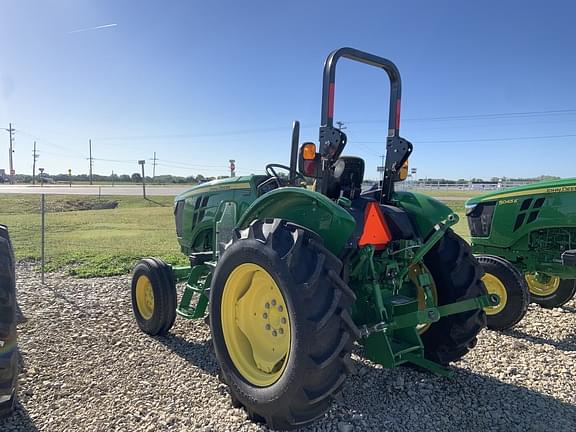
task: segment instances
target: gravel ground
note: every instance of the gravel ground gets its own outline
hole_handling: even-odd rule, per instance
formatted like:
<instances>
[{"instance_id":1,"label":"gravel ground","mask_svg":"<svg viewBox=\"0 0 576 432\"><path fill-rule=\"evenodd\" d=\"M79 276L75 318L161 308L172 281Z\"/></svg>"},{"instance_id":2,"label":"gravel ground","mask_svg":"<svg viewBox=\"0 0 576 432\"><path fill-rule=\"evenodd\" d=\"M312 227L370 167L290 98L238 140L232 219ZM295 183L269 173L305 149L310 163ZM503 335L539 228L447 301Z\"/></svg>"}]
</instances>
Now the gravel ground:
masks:
<instances>
[{"instance_id":1,"label":"gravel ground","mask_svg":"<svg viewBox=\"0 0 576 432\"><path fill-rule=\"evenodd\" d=\"M168 337L152 338L140 332L132 318L128 276L80 280L57 274L47 275L47 285L41 286L38 275L22 264L18 268L19 300L27 321L19 326L19 340L24 363L19 392L20 402L14 417L0 422L0 431L178 431L185 430L259 431L267 428L248 421L243 410L231 408L226 387L219 382L208 328L201 320L194 322L179 318ZM304 430L349 432L362 430L393 431L551 431L576 431L576 304L574 300L565 307L551 311L532 306L523 322L512 331L502 334L484 331L475 350L456 366L454 379L441 378L406 368L388 371L353 354L359 373L348 380L341 395L325 417Z\"/></svg>"}]
</instances>

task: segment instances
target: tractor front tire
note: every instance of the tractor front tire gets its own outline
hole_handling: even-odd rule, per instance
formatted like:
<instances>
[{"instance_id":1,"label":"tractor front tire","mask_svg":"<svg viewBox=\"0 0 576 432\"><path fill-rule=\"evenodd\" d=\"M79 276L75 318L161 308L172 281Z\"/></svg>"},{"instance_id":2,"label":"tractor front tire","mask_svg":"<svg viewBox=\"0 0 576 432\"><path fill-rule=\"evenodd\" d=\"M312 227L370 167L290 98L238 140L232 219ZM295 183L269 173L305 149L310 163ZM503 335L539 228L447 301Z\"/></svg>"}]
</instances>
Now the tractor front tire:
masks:
<instances>
[{"instance_id":1,"label":"tractor front tire","mask_svg":"<svg viewBox=\"0 0 576 432\"><path fill-rule=\"evenodd\" d=\"M15 261L12 246L7 229L4 225L0 225L0 312L0 356L0 418L9 415L13 411L16 398L16 387L19 370L19 355L17 349L16 322L16 300Z\"/></svg>"},{"instance_id":2,"label":"tractor front tire","mask_svg":"<svg viewBox=\"0 0 576 432\"><path fill-rule=\"evenodd\" d=\"M483 281L489 294L497 294L500 298L500 303L496 306L488 307L485 309L487 316L487 324L489 329L494 330L505 330L512 327L522 320L526 313L528 308L530 298L527 285L522 274L513 264L502 258L496 256L486 255L481 255L477 257L485 272Z\"/></svg>"},{"instance_id":3,"label":"tractor front tire","mask_svg":"<svg viewBox=\"0 0 576 432\"><path fill-rule=\"evenodd\" d=\"M487 294L481 280L483 273L482 269L472 254L470 246L449 228L443 237L428 253L423 260L433 277L437 290L437 302L439 306ZM451 362L458 361L476 345L477 335L486 325L486 317L483 310L478 309L444 317L434 323L421 334L426 358L442 365L446 366Z\"/></svg>"},{"instance_id":4,"label":"tractor front tire","mask_svg":"<svg viewBox=\"0 0 576 432\"><path fill-rule=\"evenodd\" d=\"M236 231L232 242L225 251L217 265L212 282L210 306L210 324L216 357L221 369L221 378L229 387L234 406L243 406L252 420L264 422L272 429L295 429L320 417L331 407L333 395L339 391L352 367L350 356L354 340L360 335L347 310L355 299L354 293L339 276L342 268L342 262L323 246L322 240L310 230L279 219L253 222L246 230Z\"/></svg>"},{"instance_id":5,"label":"tractor front tire","mask_svg":"<svg viewBox=\"0 0 576 432\"><path fill-rule=\"evenodd\" d=\"M173 325L176 317L177 294L171 266L158 258L145 258L138 262L133 271L131 290L133 312L137 323L142 331L152 336L167 334Z\"/></svg>"},{"instance_id":6,"label":"tractor front tire","mask_svg":"<svg viewBox=\"0 0 576 432\"><path fill-rule=\"evenodd\" d=\"M525 276L530 292L530 301L539 305L544 308L549 309L563 306L565 304L573 298L576 292L576 280L572 279L562 279L557 276L549 276L547 283L540 283L533 274L526 274Z\"/></svg>"}]
</instances>

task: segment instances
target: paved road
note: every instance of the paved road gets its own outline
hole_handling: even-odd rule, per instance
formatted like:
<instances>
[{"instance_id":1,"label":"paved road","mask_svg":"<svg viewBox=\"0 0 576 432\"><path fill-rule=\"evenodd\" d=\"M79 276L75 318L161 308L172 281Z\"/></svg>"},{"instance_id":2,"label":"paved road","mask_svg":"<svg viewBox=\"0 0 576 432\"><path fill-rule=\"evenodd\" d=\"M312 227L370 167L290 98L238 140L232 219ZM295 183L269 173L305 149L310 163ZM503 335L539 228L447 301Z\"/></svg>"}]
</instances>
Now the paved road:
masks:
<instances>
[{"instance_id":1,"label":"paved road","mask_svg":"<svg viewBox=\"0 0 576 432\"><path fill-rule=\"evenodd\" d=\"M63 185L46 185L42 186L22 185L24 184L16 185L0 184L0 194L39 194L41 193L59 195L100 195L135 196L142 194L142 187L137 185L132 186L128 185L113 186L109 185L98 186L80 185L74 185L71 187ZM148 196L175 196L191 187L190 185L170 185L168 186L147 186L146 191ZM441 201L466 201L469 197L464 196L447 196L435 197Z\"/></svg>"},{"instance_id":2,"label":"paved road","mask_svg":"<svg viewBox=\"0 0 576 432\"><path fill-rule=\"evenodd\" d=\"M120 195L124 196L129 195L142 195L142 186L129 186L125 185L115 186L108 185L100 186L95 185L91 186L87 185L74 185L71 187L63 185L46 185L42 186L22 185L14 185L0 184L0 194L38 194L42 193L47 194L72 195ZM174 196L190 188L190 185L181 185L179 186L172 185L168 186L146 186L146 192L148 196Z\"/></svg>"}]
</instances>

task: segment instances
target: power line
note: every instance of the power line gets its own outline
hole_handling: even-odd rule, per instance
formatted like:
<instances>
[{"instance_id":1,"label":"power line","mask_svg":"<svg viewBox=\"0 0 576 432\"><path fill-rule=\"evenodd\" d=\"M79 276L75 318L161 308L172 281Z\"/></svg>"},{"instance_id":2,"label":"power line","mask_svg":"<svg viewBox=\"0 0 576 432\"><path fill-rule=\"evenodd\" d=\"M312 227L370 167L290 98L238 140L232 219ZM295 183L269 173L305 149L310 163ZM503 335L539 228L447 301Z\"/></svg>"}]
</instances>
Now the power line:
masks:
<instances>
[{"instance_id":1,"label":"power line","mask_svg":"<svg viewBox=\"0 0 576 432\"><path fill-rule=\"evenodd\" d=\"M506 137L498 138L489 138L467 139L457 139L423 140L425 141L417 140L413 140L417 143L431 144L448 143L462 143L485 142L511 141L524 140L552 139L556 139L576 137L576 134L566 134L562 135L533 136ZM382 144L386 141L382 140L383 141L352 141L351 144Z\"/></svg>"},{"instance_id":2,"label":"power line","mask_svg":"<svg viewBox=\"0 0 576 432\"><path fill-rule=\"evenodd\" d=\"M77 155L81 157L79 153L75 150L69 148L52 142L46 139L40 137L36 135L18 128L17 131L18 132L36 140L42 142L58 149L77 154Z\"/></svg>"},{"instance_id":3,"label":"power line","mask_svg":"<svg viewBox=\"0 0 576 432\"><path fill-rule=\"evenodd\" d=\"M474 114L468 115L435 116L429 117L407 118L403 118L401 122L420 121L440 121L463 120L502 119L532 117L559 115L576 115L576 109L567 109L563 110L556 110L534 111L519 112L497 113ZM366 123L386 123L386 118L381 120L360 120L346 122L355 124Z\"/></svg>"}]
</instances>

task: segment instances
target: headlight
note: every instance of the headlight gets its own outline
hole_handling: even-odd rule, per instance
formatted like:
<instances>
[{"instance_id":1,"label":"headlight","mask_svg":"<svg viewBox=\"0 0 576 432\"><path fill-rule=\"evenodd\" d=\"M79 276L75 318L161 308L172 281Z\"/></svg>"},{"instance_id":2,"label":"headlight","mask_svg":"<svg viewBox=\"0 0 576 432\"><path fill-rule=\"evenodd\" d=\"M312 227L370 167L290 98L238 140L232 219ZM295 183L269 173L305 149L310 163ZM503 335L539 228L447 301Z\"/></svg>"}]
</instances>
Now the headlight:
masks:
<instances>
[{"instance_id":1,"label":"headlight","mask_svg":"<svg viewBox=\"0 0 576 432\"><path fill-rule=\"evenodd\" d=\"M478 205L478 203L474 203L472 204L466 204L465 207L465 212L466 216L469 216L474 210Z\"/></svg>"}]
</instances>

